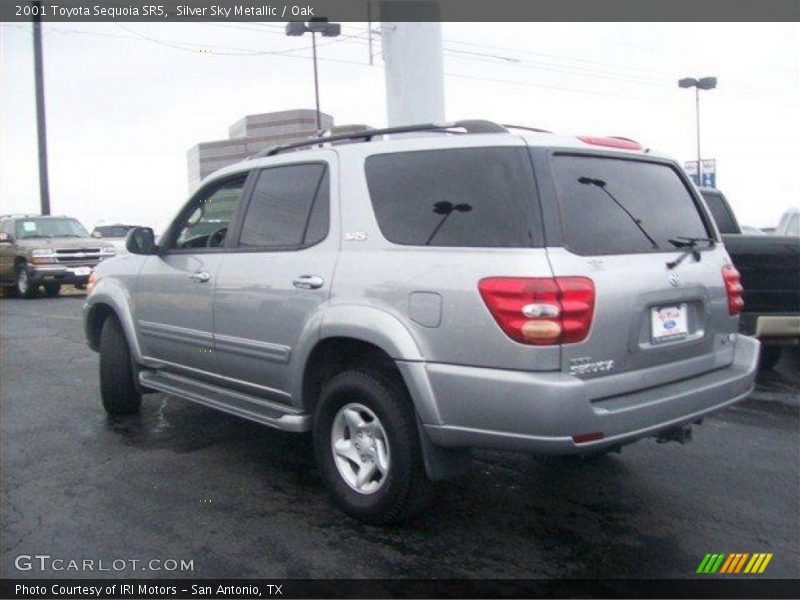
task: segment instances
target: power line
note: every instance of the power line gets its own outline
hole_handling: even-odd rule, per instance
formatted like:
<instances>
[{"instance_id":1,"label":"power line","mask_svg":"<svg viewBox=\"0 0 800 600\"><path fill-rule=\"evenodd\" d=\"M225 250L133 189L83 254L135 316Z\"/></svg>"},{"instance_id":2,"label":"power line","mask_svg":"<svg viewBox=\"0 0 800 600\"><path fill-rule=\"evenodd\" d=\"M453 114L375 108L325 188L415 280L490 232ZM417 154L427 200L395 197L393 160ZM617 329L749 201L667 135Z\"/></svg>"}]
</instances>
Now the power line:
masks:
<instances>
[{"instance_id":1,"label":"power line","mask_svg":"<svg viewBox=\"0 0 800 600\"><path fill-rule=\"evenodd\" d=\"M626 76L620 73L612 73L575 65L558 65L509 56L444 48L443 53L457 59L481 62L502 63L510 67L595 78L666 89L670 87L665 81L641 76ZM73 29L49 29L47 32L85 35L145 41L181 51L225 57L272 56L307 59L312 57L296 54L311 49L310 46L299 48L287 48L279 50L262 50L186 42L179 43L154 37L116 23L114 24L132 36ZM634 98L628 94L619 94L509 79L490 78L456 73L452 73L448 76L537 87L623 98ZM239 29L284 35L282 26L260 23L248 23L257 27L244 26L230 23L199 23L203 25ZM447 43L517 52L523 54L552 56L589 63L611 65L600 62L502 47L454 40L443 40ZM363 46L367 44L365 33L370 29L366 28L354 33L342 36L321 45L351 43ZM785 97L785 92L763 88L751 90L726 90L735 94L758 98L772 94ZM328 57L319 57L322 61L363 66L370 66L365 62ZM650 98L639 98L643 100L653 100ZM796 104L790 101L783 103Z\"/></svg>"},{"instance_id":2,"label":"power line","mask_svg":"<svg viewBox=\"0 0 800 600\"><path fill-rule=\"evenodd\" d=\"M502 83L563 91L578 93L605 96L633 100L642 100L650 102L655 102L663 104L667 104L666 100L655 98L651 98L632 96L628 94L617 94L577 88L544 84L534 82L488 77L474 76L461 73L444 72L444 76L449 77L474 80L498 83Z\"/></svg>"}]
</instances>

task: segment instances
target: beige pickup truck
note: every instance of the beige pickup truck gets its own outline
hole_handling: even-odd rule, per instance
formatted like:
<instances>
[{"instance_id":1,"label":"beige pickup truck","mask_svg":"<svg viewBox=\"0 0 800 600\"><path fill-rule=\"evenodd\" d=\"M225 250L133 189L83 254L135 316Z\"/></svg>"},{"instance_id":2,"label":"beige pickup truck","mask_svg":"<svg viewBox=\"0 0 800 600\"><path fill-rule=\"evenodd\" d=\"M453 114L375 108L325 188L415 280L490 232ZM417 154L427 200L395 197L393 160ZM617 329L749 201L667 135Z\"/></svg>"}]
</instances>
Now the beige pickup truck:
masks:
<instances>
[{"instance_id":1,"label":"beige pickup truck","mask_svg":"<svg viewBox=\"0 0 800 600\"><path fill-rule=\"evenodd\" d=\"M102 261L115 255L117 251L112 244L91 237L81 223L74 218L59 216L17 215L5 215L0 218L0 285L13 286L18 296L29 299L36 297L41 287L48 296L58 296L62 284L72 284L80 287L85 285L94 267Z\"/></svg>"}]
</instances>

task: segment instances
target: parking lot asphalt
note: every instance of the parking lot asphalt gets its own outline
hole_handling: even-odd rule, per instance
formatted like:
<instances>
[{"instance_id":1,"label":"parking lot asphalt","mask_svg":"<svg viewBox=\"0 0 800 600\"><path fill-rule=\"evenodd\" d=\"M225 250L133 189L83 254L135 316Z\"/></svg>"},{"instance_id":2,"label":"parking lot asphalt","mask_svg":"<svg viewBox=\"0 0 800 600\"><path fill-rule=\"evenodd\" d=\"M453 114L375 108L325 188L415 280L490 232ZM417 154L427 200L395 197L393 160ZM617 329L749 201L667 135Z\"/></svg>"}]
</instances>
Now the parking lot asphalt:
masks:
<instances>
[{"instance_id":1,"label":"parking lot asphalt","mask_svg":"<svg viewBox=\"0 0 800 600\"><path fill-rule=\"evenodd\" d=\"M395 578L513 578L564 577L597 578L692 578L705 553L774 552L764 577L800 578L800 352L786 353L777 370L760 375L758 388L750 398L705 420L689 445L658 444L650 438L625 448L622 453L591 460L546 458L478 450L470 474L440 485L434 504L426 515L403 528L387 529L362 525L332 508L314 464L310 436L283 433L161 394L146 396L140 416L109 419L100 406L96 356L84 343L81 319L82 296L30 300L0 299L0 456L3 577L132 577ZM193 571L138 570L141 566L108 572L16 570L15 557L39 554L63 559L130 560L193 560Z\"/></svg>"}]
</instances>

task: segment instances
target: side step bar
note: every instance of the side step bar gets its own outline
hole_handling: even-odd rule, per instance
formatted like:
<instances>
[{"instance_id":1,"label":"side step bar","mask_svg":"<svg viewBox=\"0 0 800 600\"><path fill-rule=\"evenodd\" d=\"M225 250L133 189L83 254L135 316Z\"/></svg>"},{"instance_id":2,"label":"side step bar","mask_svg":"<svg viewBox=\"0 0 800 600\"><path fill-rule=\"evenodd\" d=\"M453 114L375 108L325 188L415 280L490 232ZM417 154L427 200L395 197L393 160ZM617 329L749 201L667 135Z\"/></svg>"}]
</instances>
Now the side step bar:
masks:
<instances>
[{"instance_id":1,"label":"side step bar","mask_svg":"<svg viewBox=\"0 0 800 600\"><path fill-rule=\"evenodd\" d=\"M311 416L295 408L282 405L265 399L174 374L151 370L144 370L139 373L139 380L142 386L172 395L275 428L292 432L301 432L311 430Z\"/></svg>"}]
</instances>

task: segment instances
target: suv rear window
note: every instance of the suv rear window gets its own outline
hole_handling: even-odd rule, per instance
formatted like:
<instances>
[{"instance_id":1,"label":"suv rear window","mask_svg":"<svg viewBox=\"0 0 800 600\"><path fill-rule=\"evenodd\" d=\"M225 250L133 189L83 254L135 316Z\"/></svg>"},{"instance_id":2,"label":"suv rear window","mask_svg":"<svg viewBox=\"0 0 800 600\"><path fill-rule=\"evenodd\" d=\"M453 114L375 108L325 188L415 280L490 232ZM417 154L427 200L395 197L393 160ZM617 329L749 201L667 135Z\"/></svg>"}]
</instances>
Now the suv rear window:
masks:
<instances>
[{"instance_id":1,"label":"suv rear window","mask_svg":"<svg viewBox=\"0 0 800 600\"><path fill-rule=\"evenodd\" d=\"M694 199L677 173L670 166L643 161L598 157L556 155L552 161L567 247L573 252L583 255L623 254L672 251L676 248L668 240L680 237L710 237Z\"/></svg>"},{"instance_id":2,"label":"suv rear window","mask_svg":"<svg viewBox=\"0 0 800 600\"><path fill-rule=\"evenodd\" d=\"M374 155L366 159L365 167L367 181L374 211L382 233L391 242L404 245L464 247L522 247L541 246L541 222L530 160L525 148L487 147L405 152Z\"/></svg>"}]
</instances>

